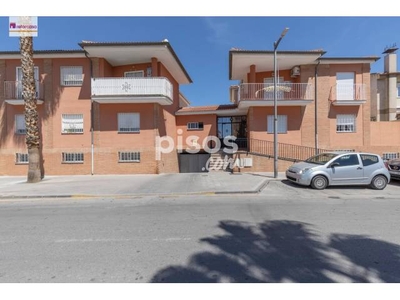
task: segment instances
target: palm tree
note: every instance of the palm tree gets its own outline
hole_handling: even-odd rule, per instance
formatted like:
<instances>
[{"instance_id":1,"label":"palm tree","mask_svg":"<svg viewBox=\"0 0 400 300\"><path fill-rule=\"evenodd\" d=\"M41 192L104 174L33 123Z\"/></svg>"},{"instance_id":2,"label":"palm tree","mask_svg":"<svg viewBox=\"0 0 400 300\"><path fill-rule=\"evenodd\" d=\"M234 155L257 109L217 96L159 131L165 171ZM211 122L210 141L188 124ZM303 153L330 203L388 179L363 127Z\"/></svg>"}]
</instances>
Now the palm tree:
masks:
<instances>
[{"instance_id":1,"label":"palm tree","mask_svg":"<svg viewBox=\"0 0 400 300\"><path fill-rule=\"evenodd\" d=\"M27 183L33 183L41 181L42 177L40 165L40 136L39 131L36 92L36 87L34 75L33 50L33 40L32 36L20 36L21 67L23 76L22 80L23 88L23 93L25 112L26 138L26 142L29 158L29 165L27 179Z\"/></svg>"}]
</instances>

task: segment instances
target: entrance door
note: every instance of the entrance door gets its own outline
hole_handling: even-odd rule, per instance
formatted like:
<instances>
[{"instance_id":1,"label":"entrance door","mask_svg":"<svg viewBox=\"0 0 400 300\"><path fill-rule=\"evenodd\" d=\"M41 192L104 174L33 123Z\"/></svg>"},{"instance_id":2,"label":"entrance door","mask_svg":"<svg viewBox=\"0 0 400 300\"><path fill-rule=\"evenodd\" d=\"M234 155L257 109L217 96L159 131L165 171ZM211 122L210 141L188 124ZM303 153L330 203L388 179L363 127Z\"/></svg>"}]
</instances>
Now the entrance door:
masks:
<instances>
[{"instance_id":1,"label":"entrance door","mask_svg":"<svg viewBox=\"0 0 400 300\"><path fill-rule=\"evenodd\" d=\"M228 136L236 136L236 141L235 141L239 148L247 149L247 120L246 116L233 116L231 117L218 117L218 136L221 141L221 146L224 147L223 139Z\"/></svg>"},{"instance_id":2,"label":"entrance door","mask_svg":"<svg viewBox=\"0 0 400 300\"><path fill-rule=\"evenodd\" d=\"M16 99L23 99L22 91L23 91L22 79L23 79L22 69L21 67L17 67L16 72ZM36 85L36 97L38 97L39 93L39 71L38 67L34 67L34 77Z\"/></svg>"},{"instance_id":3,"label":"entrance door","mask_svg":"<svg viewBox=\"0 0 400 300\"><path fill-rule=\"evenodd\" d=\"M352 72L342 72L336 74L336 89L337 95L336 100L354 100L354 73Z\"/></svg>"}]
</instances>

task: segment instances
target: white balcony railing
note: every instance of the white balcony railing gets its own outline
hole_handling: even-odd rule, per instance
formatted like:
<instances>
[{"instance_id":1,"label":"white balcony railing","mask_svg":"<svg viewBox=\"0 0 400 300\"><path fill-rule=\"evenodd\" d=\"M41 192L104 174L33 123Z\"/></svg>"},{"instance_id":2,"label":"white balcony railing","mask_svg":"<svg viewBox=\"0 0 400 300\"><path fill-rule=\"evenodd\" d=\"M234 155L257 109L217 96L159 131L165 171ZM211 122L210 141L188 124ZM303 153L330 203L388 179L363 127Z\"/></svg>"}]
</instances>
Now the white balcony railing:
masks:
<instances>
[{"instance_id":1,"label":"white balcony railing","mask_svg":"<svg viewBox=\"0 0 400 300\"><path fill-rule=\"evenodd\" d=\"M22 81L5 81L4 84L4 98L7 100L23 100L23 88ZM40 82L36 80L36 97L39 101L44 99L44 94L43 83Z\"/></svg>"},{"instance_id":2,"label":"white balcony railing","mask_svg":"<svg viewBox=\"0 0 400 300\"><path fill-rule=\"evenodd\" d=\"M92 98L97 98L105 97L109 98L116 97L114 98L123 97L166 97L172 100L173 98L173 86L167 78L160 77L138 78L132 78L125 77L121 78L93 78L91 84Z\"/></svg>"},{"instance_id":3,"label":"white balcony railing","mask_svg":"<svg viewBox=\"0 0 400 300\"><path fill-rule=\"evenodd\" d=\"M306 83L277 83L277 101L292 100L314 100L314 85ZM248 100L274 100L274 85L269 83L245 83L239 85L239 101Z\"/></svg>"},{"instance_id":4,"label":"white balcony railing","mask_svg":"<svg viewBox=\"0 0 400 300\"><path fill-rule=\"evenodd\" d=\"M345 84L338 84L334 86L331 87L329 100L333 101L349 101L366 100L366 85L364 84L347 84L343 83Z\"/></svg>"}]
</instances>

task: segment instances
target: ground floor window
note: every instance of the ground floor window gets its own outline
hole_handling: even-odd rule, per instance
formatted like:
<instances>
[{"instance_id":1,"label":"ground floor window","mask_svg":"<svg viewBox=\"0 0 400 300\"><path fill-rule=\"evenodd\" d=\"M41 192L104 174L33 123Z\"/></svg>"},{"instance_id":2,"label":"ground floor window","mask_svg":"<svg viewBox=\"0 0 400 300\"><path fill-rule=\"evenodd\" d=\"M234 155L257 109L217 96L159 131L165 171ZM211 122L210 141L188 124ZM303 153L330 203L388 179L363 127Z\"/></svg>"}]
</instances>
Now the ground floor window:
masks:
<instances>
[{"instance_id":1,"label":"ground floor window","mask_svg":"<svg viewBox=\"0 0 400 300\"><path fill-rule=\"evenodd\" d=\"M29 162L29 157L28 153L16 153L16 164L28 164Z\"/></svg>"},{"instance_id":2,"label":"ground floor window","mask_svg":"<svg viewBox=\"0 0 400 300\"><path fill-rule=\"evenodd\" d=\"M277 115L277 133L287 133L287 115ZM271 134L274 133L274 115L268 115L267 118L267 132Z\"/></svg>"},{"instance_id":3,"label":"ground floor window","mask_svg":"<svg viewBox=\"0 0 400 300\"><path fill-rule=\"evenodd\" d=\"M63 152L62 155L62 162L65 163L83 163L84 159L84 154L82 153L69 153Z\"/></svg>"},{"instance_id":4,"label":"ground floor window","mask_svg":"<svg viewBox=\"0 0 400 300\"><path fill-rule=\"evenodd\" d=\"M337 124L336 131L339 132L356 132L356 115L350 114L338 114L337 117Z\"/></svg>"},{"instance_id":5,"label":"ground floor window","mask_svg":"<svg viewBox=\"0 0 400 300\"><path fill-rule=\"evenodd\" d=\"M118 152L119 162L140 162L140 152Z\"/></svg>"}]
</instances>

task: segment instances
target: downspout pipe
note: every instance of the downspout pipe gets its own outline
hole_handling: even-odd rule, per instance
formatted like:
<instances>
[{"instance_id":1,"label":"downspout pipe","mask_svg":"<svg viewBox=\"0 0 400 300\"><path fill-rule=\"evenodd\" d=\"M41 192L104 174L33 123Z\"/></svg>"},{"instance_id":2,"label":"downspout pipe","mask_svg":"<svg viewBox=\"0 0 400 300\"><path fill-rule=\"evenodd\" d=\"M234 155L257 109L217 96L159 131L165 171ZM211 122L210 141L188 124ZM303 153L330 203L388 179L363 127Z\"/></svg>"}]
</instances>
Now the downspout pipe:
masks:
<instances>
[{"instance_id":1,"label":"downspout pipe","mask_svg":"<svg viewBox=\"0 0 400 300\"><path fill-rule=\"evenodd\" d=\"M94 107L94 103L92 97L91 98L91 116L90 121L91 141L91 175L94 175L94 113L93 109ZM91 82L92 84L93 74L93 64L91 58L89 57L87 52L85 50L85 56L89 59L90 63L90 76Z\"/></svg>"},{"instance_id":2,"label":"downspout pipe","mask_svg":"<svg viewBox=\"0 0 400 300\"><path fill-rule=\"evenodd\" d=\"M318 153L319 144L318 143L318 68L320 64L320 60L318 58L318 62L315 66L315 86L314 90L315 94L314 96L315 100L315 109L314 113L315 123L315 155L319 154Z\"/></svg>"}]
</instances>

